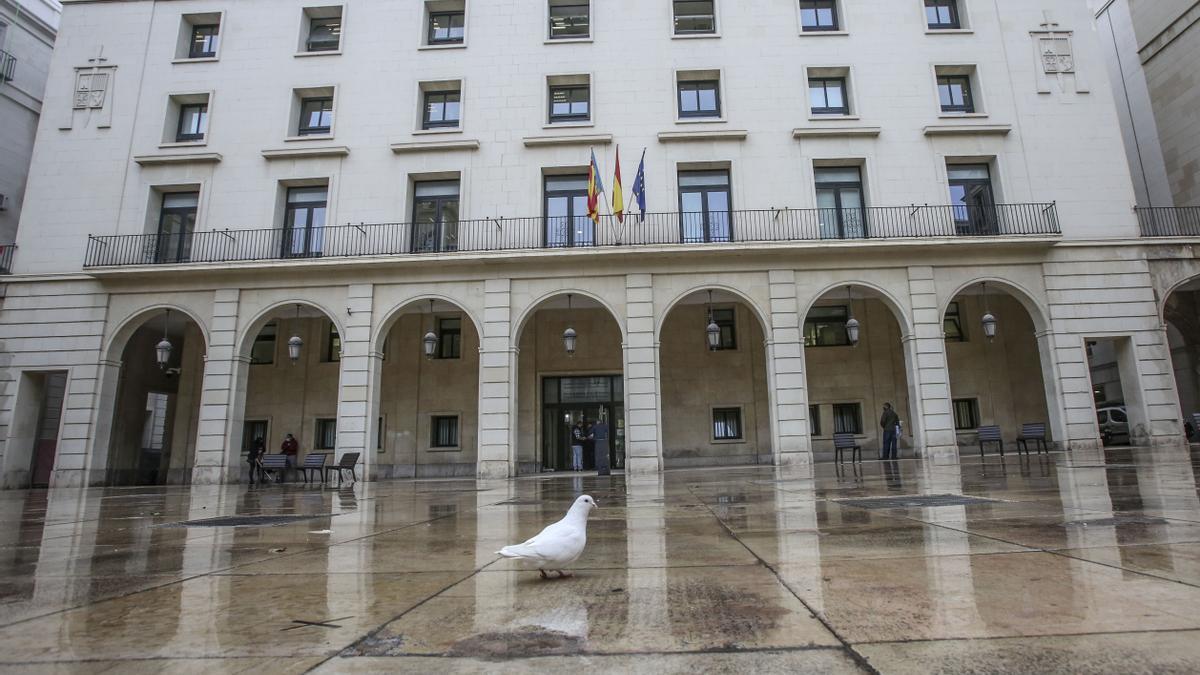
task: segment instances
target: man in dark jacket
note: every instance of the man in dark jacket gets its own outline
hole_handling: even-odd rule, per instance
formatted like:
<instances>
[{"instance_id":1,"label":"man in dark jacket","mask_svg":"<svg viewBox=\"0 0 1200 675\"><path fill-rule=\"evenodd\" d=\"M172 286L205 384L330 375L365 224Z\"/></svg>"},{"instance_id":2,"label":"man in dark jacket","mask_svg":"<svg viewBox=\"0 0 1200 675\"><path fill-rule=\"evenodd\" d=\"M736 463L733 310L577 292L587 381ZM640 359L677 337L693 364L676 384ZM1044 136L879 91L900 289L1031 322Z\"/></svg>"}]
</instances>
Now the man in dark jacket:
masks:
<instances>
[{"instance_id":1,"label":"man in dark jacket","mask_svg":"<svg viewBox=\"0 0 1200 675\"><path fill-rule=\"evenodd\" d=\"M281 453L285 455L286 459L286 467L295 470L297 463L299 444L292 434L288 433L281 445ZM282 482L284 477L285 470L281 472L277 482Z\"/></svg>"},{"instance_id":2,"label":"man in dark jacket","mask_svg":"<svg viewBox=\"0 0 1200 675\"><path fill-rule=\"evenodd\" d=\"M880 460L897 459L898 434L898 430L900 423L900 419L893 409L891 402L884 404L880 422L881 427L883 434L883 443L882 452Z\"/></svg>"},{"instance_id":3,"label":"man in dark jacket","mask_svg":"<svg viewBox=\"0 0 1200 675\"><path fill-rule=\"evenodd\" d=\"M251 444L248 451L247 459L250 469L250 478L249 482L251 485L255 484L255 476L257 471L260 483L266 483L266 478L265 471L262 467L262 457L265 453L265 442L261 437L257 437Z\"/></svg>"}]
</instances>

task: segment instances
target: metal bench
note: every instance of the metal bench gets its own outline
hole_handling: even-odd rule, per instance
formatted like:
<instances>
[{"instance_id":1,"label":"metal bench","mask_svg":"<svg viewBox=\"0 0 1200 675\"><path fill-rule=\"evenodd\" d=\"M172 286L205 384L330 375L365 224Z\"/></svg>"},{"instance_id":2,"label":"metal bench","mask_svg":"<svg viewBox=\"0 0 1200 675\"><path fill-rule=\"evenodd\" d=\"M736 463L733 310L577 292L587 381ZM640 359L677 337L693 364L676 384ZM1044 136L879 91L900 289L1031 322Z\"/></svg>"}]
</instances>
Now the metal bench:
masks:
<instances>
[{"instance_id":1,"label":"metal bench","mask_svg":"<svg viewBox=\"0 0 1200 675\"><path fill-rule=\"evenodd\" d=\"M861 446L855 439L853 434L849 433L836 433L833 435L835 454L835 459L839 464L843 462L843 451L847 449L851 451L852 462L862 462L861 455L862 450Z\"/></svg>"},{"instance_id":2,"label":"metal bench","mask_svg":"<svg viewBox=\"0 0 1200 675\"><path fill-rule=\"evenodd\" d=\"M1029 454L1029 442L1035 442L1038 454L1044 451L1048 454L1048 445L1046 437L1046 427L1045 423L1027 423L1022 425L1021 431L1016 440L1019 454L1023 450L1025 454Z\"/></svg>"},{"instance_id":3,"label":"metal bench","mask_svg":"<svg viewBox=\"0 0 1200 675\"><path fill-rule=\"evenodd\" d=\"M338 476L338 486L340 489L343 478L343 472L349 471L355 483L357 480L355 469L361 453L348 453L343 455L339 462L335 465L324 467L326 482L328 482L328 473L331 471L336 471Z\"/></svg>"},{"instance_id":4,"label":"metal bench","mask_svg":"<svg viewBox=\"0 0 1200 675\"><path fill-rule=\"evenodd\" d=\"M304 461L298 468L303 474L305 483L310 482L310 473L315 471L322 481L325 482L325 466L328 455L325 453L311 453L306 456Z\"/></svg>"},{"instance_id":5,"label":"metal bench","mask_svg":"<svg viewBox=\"0 0 1200 675\"><path fill-rule=\"evenodd\" d=\"M272 478L276 477L275 471L279 472L277 480L282 481L284 472L287 468L287 455L281 454L267 454L261 457L261 463L263 470L272 472Z\"/></svg>"},{"instance_id":6,"label":"metal bench","mask_svg":"<svg viewBox=\"0 0 1200 675\"><path fill-rule=\"evenodd\" d=\"M984 448L986 443L994 443L998 444L1000 457L1004 457L1004 444L999 426L991 425L993 426L982 426L977 429L981 459L984 455Z\"/></svg>"}]
</instances>

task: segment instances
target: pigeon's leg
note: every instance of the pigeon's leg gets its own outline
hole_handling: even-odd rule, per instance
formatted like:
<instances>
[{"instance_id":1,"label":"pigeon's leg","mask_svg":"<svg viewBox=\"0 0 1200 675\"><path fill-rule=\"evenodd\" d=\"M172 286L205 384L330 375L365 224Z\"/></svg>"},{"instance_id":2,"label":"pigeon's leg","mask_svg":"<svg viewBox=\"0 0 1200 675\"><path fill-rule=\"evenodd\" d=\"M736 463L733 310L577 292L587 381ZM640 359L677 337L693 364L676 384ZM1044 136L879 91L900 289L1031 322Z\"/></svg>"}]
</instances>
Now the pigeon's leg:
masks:
<instances>
[{"instance_id":1,"label":"pigeon's leg","mask_svg":"<svg viewBox=\"0 0 1200 675\"><path fill-rule=\"evenodd\" d=\"M538 570L540 574L542 579L548 579L549 577L544 569L540 569Z\"/></svg>"}]
</instances>

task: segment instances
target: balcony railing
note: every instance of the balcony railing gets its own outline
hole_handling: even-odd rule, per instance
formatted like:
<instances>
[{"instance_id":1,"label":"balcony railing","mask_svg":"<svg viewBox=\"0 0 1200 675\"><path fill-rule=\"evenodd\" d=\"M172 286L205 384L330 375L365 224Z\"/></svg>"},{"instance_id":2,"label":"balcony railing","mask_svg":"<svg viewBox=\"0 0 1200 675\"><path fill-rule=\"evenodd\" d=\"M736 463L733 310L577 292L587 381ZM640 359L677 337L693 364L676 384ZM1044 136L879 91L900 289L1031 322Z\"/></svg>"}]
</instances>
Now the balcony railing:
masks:
<instances>
[{"instance_id":1,"label":"balcony railing","mask_svg":"<svg viewBox=\"0 0 1200 675\"><path fill-rule=\"evenodd\" d=\"M15 75L16 57L4 50L0 50L0 82L8 82L13 80Z\"/></svg>"},{"instance_id":2,"label":"balcony railing","mask_svg":"<svg viewBox=\"0 0 1200 675\"><path fill-rule=\"evenodd\" d=\"M0 245L0 275L6 275L11 274L13 260L16 249L16 244L10 245Z\"/></svg>"},{"instance_id":3,"label":"balcony railing","mask_svg":"<svg viewBox=\"0 0 1200 675\"><path fill-rule=\"evenodd\" d=\"M644 222L635 214L626 215L623 225L612 215L602 216L596 225L585 216L470 220L436 223L394 223L329 226L301 229L222 230L166 234L89 236L84 267L382 256L579 248L779 242L881 240L925 238L989 238L1057 235L1061 233L1054 204L1004 204L984 207L948 206L877 207L830 209L735 211L699 213L647 213Z\"/></svg>"},{"instance_id":4,"label":"balcony railing","mask_svg":"<svg viewBox=\"0 0 1200 675\"><path fill-rule=\"evenodd\" d=\"M1140 232L1143 237L1193 237L1200 236L1200 206L1196 207L1140 207L1135 209L1138 219Z\"/></svg>"}]
</instances>

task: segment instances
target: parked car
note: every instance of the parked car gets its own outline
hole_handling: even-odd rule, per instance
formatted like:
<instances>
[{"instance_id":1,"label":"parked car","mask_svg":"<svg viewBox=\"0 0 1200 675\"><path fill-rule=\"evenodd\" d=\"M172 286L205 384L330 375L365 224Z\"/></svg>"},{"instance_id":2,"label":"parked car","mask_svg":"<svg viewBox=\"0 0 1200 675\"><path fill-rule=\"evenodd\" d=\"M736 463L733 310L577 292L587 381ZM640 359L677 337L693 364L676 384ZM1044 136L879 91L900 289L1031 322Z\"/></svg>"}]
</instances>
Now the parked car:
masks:
<instances>
[{"instance_id":1,"label":"parked car","mask_svg":"<svg viewBox=\"0 0 1200 675\"><path fill-rule=\"evenodd\" d=\"M1129 442L1129 424L1125 406L1107 406L1097 408L1098 421L1104 445Z\"/></svg>"}]
</instances>

